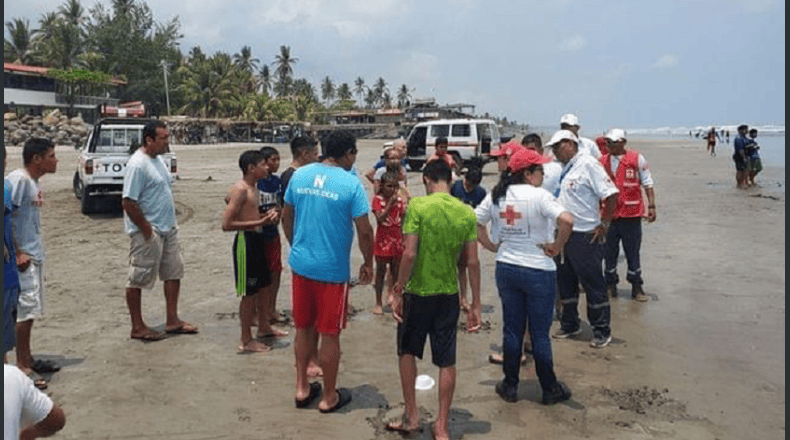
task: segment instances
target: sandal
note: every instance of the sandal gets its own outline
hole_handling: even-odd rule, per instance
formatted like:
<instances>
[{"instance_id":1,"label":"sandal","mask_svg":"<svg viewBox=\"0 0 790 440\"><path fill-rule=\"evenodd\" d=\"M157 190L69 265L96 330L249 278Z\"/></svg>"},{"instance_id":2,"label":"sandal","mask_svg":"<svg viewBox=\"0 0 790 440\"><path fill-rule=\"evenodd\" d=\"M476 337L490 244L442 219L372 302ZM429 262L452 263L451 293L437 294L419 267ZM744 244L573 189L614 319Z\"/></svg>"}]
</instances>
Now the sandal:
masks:
<instances>
[{"instance_id":1,"label":"sandal","mask_svg":"<svg viewBox=\"0 0 790 440\"><path fill-rule=\"evenodd\" d=\"M41 374L44 373L54 373L60 371L60 367L52 361L39 359L34 359L30 368L37 373Z\"/></svg>"}]
</instances>

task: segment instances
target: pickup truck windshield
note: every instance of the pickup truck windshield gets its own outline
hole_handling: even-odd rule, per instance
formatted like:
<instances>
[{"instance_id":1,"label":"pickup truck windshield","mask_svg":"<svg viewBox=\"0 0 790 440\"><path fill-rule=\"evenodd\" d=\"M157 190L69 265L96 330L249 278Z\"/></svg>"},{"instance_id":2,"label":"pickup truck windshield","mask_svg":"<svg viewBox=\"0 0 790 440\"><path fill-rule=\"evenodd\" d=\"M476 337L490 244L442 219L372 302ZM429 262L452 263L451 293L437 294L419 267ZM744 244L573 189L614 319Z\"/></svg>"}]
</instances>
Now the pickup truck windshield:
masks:
<instances>
[{"instance_id":1,"label":"pickup truck windshield","mask_svg":"<svg viewBox=\"0 0 790 440\"><path fill-rule=\"evenodd\" d=\"M137 127L123 126L103 126L99 134L99 138L96 143L95 148L95 153L110 153L125 154L130 152L130 148L133 144L138 147L141 145L142 133L142 126Z\"/></svg>"}]
</instances>

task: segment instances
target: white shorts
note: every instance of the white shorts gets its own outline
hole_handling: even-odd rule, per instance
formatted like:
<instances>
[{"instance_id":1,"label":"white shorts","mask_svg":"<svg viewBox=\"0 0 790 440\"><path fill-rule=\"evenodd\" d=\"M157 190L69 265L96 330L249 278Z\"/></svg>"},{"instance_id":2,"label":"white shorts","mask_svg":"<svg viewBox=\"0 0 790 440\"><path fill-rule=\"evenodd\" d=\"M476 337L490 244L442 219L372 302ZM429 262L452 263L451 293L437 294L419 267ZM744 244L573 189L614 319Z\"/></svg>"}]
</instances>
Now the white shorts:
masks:
<instances>
[{"instance_id":1,"label":"white shorts","mask_svg":"<svg viewBox=\"0 0 790 440\"><path fill-rule=\"evenodd\" d=\"M20 287L17 311L17 322L22 322L32 320L41 317L44 311L45 297L44 263L31 262L24 272L20 271L19 274Z\"/></svg>"}]
</instances>

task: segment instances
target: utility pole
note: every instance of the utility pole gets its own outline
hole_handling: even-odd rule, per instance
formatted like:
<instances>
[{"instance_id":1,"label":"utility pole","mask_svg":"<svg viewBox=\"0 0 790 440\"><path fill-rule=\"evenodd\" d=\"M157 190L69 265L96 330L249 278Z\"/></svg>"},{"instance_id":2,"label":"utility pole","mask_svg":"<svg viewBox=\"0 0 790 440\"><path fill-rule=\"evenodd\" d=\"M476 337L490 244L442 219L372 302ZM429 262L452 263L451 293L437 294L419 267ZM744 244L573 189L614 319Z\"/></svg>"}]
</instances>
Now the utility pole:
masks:
<instances>
[{"instance_id":1,"label":"utility pole","mask_svg":"<svg viewBox=\"0 0 790 440\"><path fill-rule=\"evenodd\" d=\"M169 117L170 115L170 108L169 93L167 75L167 64L165 60L161 60L161 64L163 68L164 76L164 80L166 91L166 95L167 113Z\"/></svg>"}]
</instances>

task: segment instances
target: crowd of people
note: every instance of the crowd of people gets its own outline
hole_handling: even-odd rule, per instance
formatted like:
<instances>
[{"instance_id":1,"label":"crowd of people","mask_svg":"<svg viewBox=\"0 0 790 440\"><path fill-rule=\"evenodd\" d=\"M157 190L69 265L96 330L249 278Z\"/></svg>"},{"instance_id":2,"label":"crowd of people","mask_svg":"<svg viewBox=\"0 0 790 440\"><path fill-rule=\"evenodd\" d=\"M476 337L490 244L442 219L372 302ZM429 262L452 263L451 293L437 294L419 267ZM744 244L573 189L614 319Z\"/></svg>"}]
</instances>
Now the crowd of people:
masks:
<instances>
[{"instance_id":1,"label":"crowd of people","mask_svg":"<svg viewBox=\"0 0 790 440\"><path fill-rule=\"evenodd\" d=\"M349 132L337 130L319 142L303 135L291 140L292 163L279 177L280 155L272 146L246 151L238 158L241 177L228 191L221 224L224 231L232 231L233 280L239 300L240 352L268 352L267 338L288 336L288 332L277 328L286 321L276 307L282 269L280 226L290 248L295 377L294 406L301 409L315 405L322 414L334 412L351 402L351 392L337 383L341 352L340 335L349 318L349 290L353 285L374 283L375 299L373 314L382 315L388 307L396 323L397 351L405 410L401 418L387 424L387 429L407 433L420 429L415 393L416 357L421 359L429 336L433 363L439 368L439 408L433 430L434 438L449 438L449 418L456 378L456 345L459 317L465 313L467 332L481 329L481 272L478 246L496 254L495 282L502 304L503 354L491 353L490 361L502 364L504 378L494 389L506 402L517 402L520 367L528 353L533 356L544 405L569 400L573 392L554 373L551 339L575 338L583 329L577 306L583 289L587 299L587 317L593 332L591 347L604 348L612 341L610 297L618 297L617 263L621 241L627 260L627 276L633 300L647 302L639 259L642 220L656 221L656 200L649 168L643 155L628 148L624 130L612 129L596 142L579 136L579 118L569 113L561 117L560 128L544 146L538 134L527 134L520 143L508 141L490 154L497 162L499 181L489 192L481 187L482 169L457 163L448 152L447 138L439 138L420 175L427 196L414 197L408 185L405 141L399 140L384 151L383 159L363 175L373 188L372 200L356 169L357 141ZM178 317L178 297L184 272L170 176L158 156L168 148L169 132L165 123L154 119L143 129L143 144L128 162L122 198L125 232L130 238L126 299L131 321L130 338L149 342L160 341L167 333L196 334L199 327ZM6 434L9 428L8 383L27 390L47 387L37 373L58 368L30 355L30 331L44 309L43 250L38 214L43 200L37 179L57 169L53 144L32 138L24 145L24 167L5 178L5 353L16 347L16 367L6 365ZM24 429L60 429L65 421L61 410L35 393L19 391L30 403L15 403L15 408L30 408ZM166 311L165 333L155 331L142 320L140 290L154 287L157 277L163 281ZM364 262L352 277L351 250L355 236ZM555 317L560 328L549 334ZM375 232L368 215L372 212L376 222Z\"/></svg>"}]
</instances>

